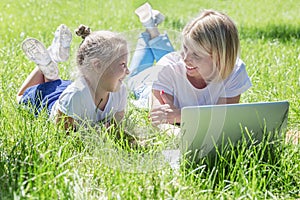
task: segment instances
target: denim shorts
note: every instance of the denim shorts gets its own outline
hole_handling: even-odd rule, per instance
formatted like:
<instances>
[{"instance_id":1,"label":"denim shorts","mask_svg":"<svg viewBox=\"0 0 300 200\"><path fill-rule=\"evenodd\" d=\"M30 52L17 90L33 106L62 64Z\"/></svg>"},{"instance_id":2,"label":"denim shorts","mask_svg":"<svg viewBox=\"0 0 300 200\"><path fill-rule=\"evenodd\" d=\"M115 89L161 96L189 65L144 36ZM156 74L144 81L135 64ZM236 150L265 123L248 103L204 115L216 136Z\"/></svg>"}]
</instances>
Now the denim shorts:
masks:
<instances>
[{"instance_id":1,"label":"denim shorts","mask_svg":"<svg viewBox=\"0 0 300 200\"><path fill-rule=\"evenodd\" d=\"M72 82L73 81L67 80L63 80L59 79L57 80L40 84L27 88L24 93L19 103L24 105L28 108L37 116L43 109L47 109L48 114L50 114L52 107L54 104L59 98L62 93Z\"/></svg>"}]
</instances>

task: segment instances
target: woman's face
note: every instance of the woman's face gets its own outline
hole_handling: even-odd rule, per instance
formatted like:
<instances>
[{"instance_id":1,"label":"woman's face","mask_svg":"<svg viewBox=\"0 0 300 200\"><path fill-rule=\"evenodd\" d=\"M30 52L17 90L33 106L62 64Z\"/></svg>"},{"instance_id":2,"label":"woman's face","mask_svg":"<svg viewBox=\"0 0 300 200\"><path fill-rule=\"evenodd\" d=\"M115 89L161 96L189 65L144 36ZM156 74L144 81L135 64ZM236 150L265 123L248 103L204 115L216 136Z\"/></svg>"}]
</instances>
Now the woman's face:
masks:
<instances>
[{"instance_id":1,"label":"woman's face","mask_svg":"<svg viewBox=\"0 0 300 200\"><path fill-rule=\"evenodd\" d=\"M101 78L101 84L104 89L110 92L114 92L119 90L121 85L125 78L129 73L129 70L127 66L128 58L128 54L127 49L124 48L121 52L120 57L118 58L114 61L112 63L104 72L102 77Z\"/></svg>"},{"instance_id":2,"label":"woman's face","mask_svg":"<svg viewBox=\"0 0 300 200\"><path fill-rule=\"evenodd\" d=\"M202 54L193 50L193 48L188 46L187 44L184 44L183 47L182 57L186 67L186 74L190 77L196 78L198 77L202 78L207 81L212 79L213 77L213 72L214 72L212 59L210 55Z\"/></svg>"}]
</instances>

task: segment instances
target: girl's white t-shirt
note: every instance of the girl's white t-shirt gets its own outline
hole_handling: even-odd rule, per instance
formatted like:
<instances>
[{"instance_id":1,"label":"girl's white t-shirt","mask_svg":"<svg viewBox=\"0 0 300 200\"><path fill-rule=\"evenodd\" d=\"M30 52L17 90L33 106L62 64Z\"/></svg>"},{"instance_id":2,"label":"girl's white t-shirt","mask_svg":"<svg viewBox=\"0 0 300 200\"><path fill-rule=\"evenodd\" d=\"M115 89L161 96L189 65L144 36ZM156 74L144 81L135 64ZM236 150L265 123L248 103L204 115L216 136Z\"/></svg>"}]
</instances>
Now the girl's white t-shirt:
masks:
<instances>
[{"instance_id":1,"label":"girl's white t-shirt","mask_svg":"<svg viewBox=\"0 0 300 200\"><path fill-rule=\"evenodd\" d=\"M219 98L222 97L228 98L237 96L241 94L247 90L251 87L251 82L245 68L245 64L238 58L234 68L232 72L226 80L219 82L215 82L209 83L206 87L202 89L198 89L191 85L186 76L186 70L185 65L179 54L175 52L173 52L166 55L157 62L156 66L161 67L161 69L156 80L153 82L152 89L159 90L163 90L174 97L174 102L173 102L176 107L181 108L188 106L205 105L211 105L216 104Z\"/></svg>"},{"instance_id":2,"label":"girl's white t-shirt","mask_svg":"<svg viewBox=\"0 0 300 200\"><path fill-rule=\"evenodd\" d=\"M55 103L51 111L50 117L54 117L59 110L68 116L73 118L80 124L85 123L89 123L91 126L100 121L109 121L113 116L117 112L125 111L126 106L127 102L127 91L126 87L122 84L119 91L110 93L108 101L103 111L97 108L95 104L89 88L87 83L83 77L77 79L66 88L59 98Z\"/></svg>"}]
</instances>

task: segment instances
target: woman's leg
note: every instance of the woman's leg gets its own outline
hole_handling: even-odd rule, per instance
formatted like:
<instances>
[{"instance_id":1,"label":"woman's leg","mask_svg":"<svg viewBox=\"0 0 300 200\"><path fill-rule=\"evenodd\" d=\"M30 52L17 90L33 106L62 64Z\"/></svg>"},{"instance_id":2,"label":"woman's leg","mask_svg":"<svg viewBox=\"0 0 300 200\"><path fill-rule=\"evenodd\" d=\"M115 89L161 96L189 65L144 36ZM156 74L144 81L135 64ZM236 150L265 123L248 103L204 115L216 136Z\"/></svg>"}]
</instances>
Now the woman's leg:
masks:
<instances>
[{"instance_id":1,"label":"woman's leg","mask_svg":"<svg viewBox=\"0 0 300 200\"><path fill-rule=\"evenodd\" d=\"M139 17L140 21L146 29L147 36L147 40L145 40L147 47L150 48L154 57L153 61L157 62L160 58L168 53L175 51L167 35L165 34L161 35L159 31L157 26L163 21L165 17L157 10L153 10L150 4L146 3L141 6L135 10L135 12Z\"/></svg>"},{"instance_id":2,"label":"woman's leg","mask_svg":"<svg viewBox=\"0 0 300 200\"><path fill-rule=\"evenodd\" d=\"M129 77L128 84L130 90L134 92L135 97L140 100L136 103L137 107L147 107L148 102L148 98L152 92L149 89L154 81L157 79L158 74L161 69L157 66L152 67L154 63L154 61L158 62L163 56L169 53L174 51L174 49L166 34L162 34L148 41L148 48L147 46L148 55L151 55L151 59L147 60L144 55L140 63L135 63L139 70L136 70L134 76ZM138 52L141 53L146 53L144 52ZM146 34L147 32L143 33ZM135 55L138 56L138 54Z\"/></svg>"},{"instance_id":3,"label":"woman's leg","mask_svg":"<svg viewBox=\"0 0 300 200\"><path fill-rule=\"evenodd\" d=\"M174 49L171 43L167 34L162 34L152 39L148 42L148 44L152 51L152 53L154 56L156 62L157 62L165 55L169 53L174 51Z\"/></svg>"},{"instance_id":4,"label":"woman's leg","mask_svg":"<svg viewBox=\"0 0 300 200\"><path fill-rule=\"evenodd\" d=\"M150 40L150 34L147 32L142 32L138 40L137 45L130 64L130 69L131 73L130 73L129 77L132 77L144 70L152 66L154 62L154 56L152 53L152 51L148 45L148 41Z\"/></svg>"},{"instance_id":5,"label":"woman's leg","mask_svg":"<svg viewBox=\"0 0 300 200\"><path fill-rule=\"evenodd\" d=\"M140 7L135 11L143 25L146 29L146 32L142 33L137 46L137 50L134 54L131 64L131 68L132 73L128 81L128 85L130 89L134 92L135 96L138 100L133 103L138 107L148 107L148 99L151 93L151 86L153 82L157 76L157 69L155 72L152 67L155 61L157 62L160 58L170 52L175 51L169 40L168 36L165 34L161 35L157 27L157 25L163 21L164 17L159 11L153 10L150 5L147 3Z\"/></svg>"},{"instance_id":6,"label":"woman's leg","mask_svg":"<svg viewBox=\"0 0 300 200\"><path fill-rule=\"evenodd\" d=\"M149 46L149 41L155 38L160 36L159 30L158 30L157 26L163 21L165 17L158 11L156 10L152 10L150 3L146 3L141 6L135 10L135 12L138 16L142 25L146 28L146 32L142 33L139 38L138 41L130 66L131 73L129 77L132 77L150 67L154 64L155 58Z\"/></svg>"},{"instance_id":7,"label":"woman's leg","mask_svg":"<svg viewBox=\"0 0 300 200\"><path fill-rule=\"evenodd\" d=\"M158 62L161 58L162 57L167 54L174 51L174 49L169 39L167 34L161 34L157 30L158 35L153 38L146 28L146 32L141 33L141 36L138 41L137 47L134 53L131 63L130 67L131 73L129 77L132 78L139 75L140 73L153 66L154 62ZM156 26L155 28L158 30Z\"/></svg>"}]
</instances>

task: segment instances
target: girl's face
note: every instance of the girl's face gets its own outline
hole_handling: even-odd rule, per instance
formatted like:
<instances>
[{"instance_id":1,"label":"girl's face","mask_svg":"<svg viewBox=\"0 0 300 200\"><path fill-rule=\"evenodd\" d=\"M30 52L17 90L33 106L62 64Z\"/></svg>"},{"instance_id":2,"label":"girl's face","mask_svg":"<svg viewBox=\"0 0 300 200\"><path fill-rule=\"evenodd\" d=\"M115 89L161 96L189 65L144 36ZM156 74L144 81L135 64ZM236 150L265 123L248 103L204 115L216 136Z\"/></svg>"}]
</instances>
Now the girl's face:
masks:
<instances>
[{"instance_id":1,"label":"girl's face","mask_svg":"<svg viewBox=\"0 0 300 200\"><path fill-rule=\"evenodd\" d=\"M212 59L210 55L202 54L193 50L194 49L185 44L184 43L183 47L183 51L181 55L184 61L186 68L186 73L189 77L198 78L196 77L201 77L205 80L210 81L213 77L213 64Z\"/></svg>"},{"instance_id":2,"label":"girl's face","mask_svg":"<svg viewBox=\"0 0 300 200\"><path fill-rule=\"evenodd\" d=\"M104 89L110 92L115 92L119 90L121 85L125 78L129 73L129 70L127 66L128 58L128 54L127 49L124 48L121 52L121 54L119 58L112 62L112 63L104 72L102 77L101 78L101 84Z\"/></svg>"}]
</instances>

